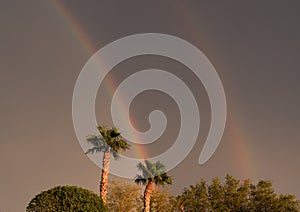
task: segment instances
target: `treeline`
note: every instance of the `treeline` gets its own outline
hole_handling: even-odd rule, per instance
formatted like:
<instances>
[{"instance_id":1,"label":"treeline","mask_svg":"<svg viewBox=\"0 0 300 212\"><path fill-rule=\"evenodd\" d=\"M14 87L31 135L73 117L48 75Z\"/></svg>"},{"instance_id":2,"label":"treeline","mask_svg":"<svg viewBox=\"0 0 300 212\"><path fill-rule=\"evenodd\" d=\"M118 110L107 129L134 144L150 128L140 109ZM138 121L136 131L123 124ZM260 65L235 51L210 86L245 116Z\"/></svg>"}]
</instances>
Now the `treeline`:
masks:
<instances>
[{"instance_id":1,"label":"treeline","mask_svg":"<svg viewBox=\"0 0 300 212\"><path fill-rule=\"evenodd\" d=\"M218 212L220 211L233 212L295 212L300 211L300 204L294 195L279 195L274 192L271 181L259 181L256 185L247 180L241 182L228 174L222 184L219 178L214 178L210 184L203 179L198 183L185 188L180 194L176 196L172 195L168 187L154 187L151 195L150 206L150 212L176 212L180 211L193 212ZM59 186L40 193L31 200L26 210L28 212L49 212L76 211L103 212L107 211L118 212L140 212L144 210L144 198L142 192L142 187L131 182L127 181L114 179L109 184L106 207L98 195L84 189L72 186Z\"/></svg>"},{"instance_id":2,"label":"treeline","mask_svg":"<svg viewBox=\"0 0 300 212\"><path fill-rule=\"evenodd\" d=\"M300 209L299 201L297 201L294 195L279 195L274 192L271 181L260 180L257 184L252 184L249 179L241 183L241 182L233 177L234 176L227 175L224 184L222 184L219 178L214 178L209 186L204 179L201 182L187 188L180 195L175 198L175 208L180 208L185 211L224 211L271 212L276 212L299 211Z\"/></svg>"},{"instance_id":3,"label":"treeline","mask_svg":"<svg viewBox=\"0 0 300 212\"><path fill-rule=\"evenodd\" d=\"M288 212L286 211L295 212L300 211L300 204L294 195L288 195L276 194L273 188L271 181L266 181L262 180L255 184L251 183L249 179L242 182L230 175L227 175L223 184L219 178L214 178L211 183L208 183L203 179L198 183L185 188L179 195L173 196L169 190L163 187L161 188L157 187L152 193L150 203L151 207L150 211L155 212L165 211L166 212L174 212L178 211L195 212L221 211L232 212ZM142 211L142 200L140 188L131 183L122 181L112 181L109 191L108 204L109 211Z\"/></svg>"}]
</instances>

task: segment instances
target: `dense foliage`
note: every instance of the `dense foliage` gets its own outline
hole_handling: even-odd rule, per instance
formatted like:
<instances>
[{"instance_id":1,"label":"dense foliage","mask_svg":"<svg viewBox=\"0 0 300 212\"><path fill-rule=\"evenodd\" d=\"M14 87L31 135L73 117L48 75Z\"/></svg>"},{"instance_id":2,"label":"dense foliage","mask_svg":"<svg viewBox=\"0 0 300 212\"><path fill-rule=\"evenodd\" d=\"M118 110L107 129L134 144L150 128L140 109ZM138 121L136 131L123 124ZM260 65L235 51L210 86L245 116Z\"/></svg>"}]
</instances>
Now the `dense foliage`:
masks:
<instances>
[{"instance_id":1,"label":"dense foliage","mask_svg":"<svg viewBox=\"0 0 300 212\"><path fill-rule=\"evenodd\" d=\"M58 186L51 189L42 192L34 197L30 202L26 209L27 212L64 212L68 211L81 212L102 212L107 211L106 207L103 203L99 196L95 194L88 190L74 186Z\"/></svg>"},{"instance_id":2,"label":"dense foliage","mask_svg":"<svg viewBox=\"0 0 300 212\"><path fill-rule=\"evenodd\" d=\"M197 184L188 188L184 189L183 193L178 196L174 199L174 209L178 211L197 211L201 212L212 211L250 211L268 212L272 211L276 212L295 211L300 211L299 203L293 195L277 195L272 188L272 182L268 181L259 181L256 185L252 184L247 180L242 183L238 180L227 174L225 184L222 184L218 178L214 178L211 185L207 185L204 180Z\"/></svg>"},{"instance_id":3,"label":"dense foliage","mask_svg":"<svg viewBox=\"0 0 300 212\"><path fill-rule=\"evenodd\" d=\"M142 209L142 198L141 196L142 192L140 186L136 185L131 182L118 180L114 179L109 185L108 189L108 193L107 204L109 211L120 212L127 211L125 212L133 211L137 211L137 209L143 210Z\"/></svg>"},{"instance_id":4,"label":"dense foliage","mask_svg":"<svg viewBox=\"0 0 300 212\"><path fill-rule=\"evenodd\" d=\"M143 211L143 202L142 187L139 186L128 181L114 179L109 184L107 203L108 209L109 211L118 212L139 212ZM151 194L151 199L150 204L151 208L150 212L167 212L171 211L172 205L172 201L171 203L172 197L171 193L168 188L162 187L156 187Z\"/></svg>"},{"instance_id":5,"label":"dense foliage","mask_svg":"<svg viewBox=\"0 0 300 212\"><path fill-rule=\"evenodd\" d=\"M153 212L171 212L172 210L172 196L169 190L165 188L162 188L158 189L158 188L154 190L153 191L151 195L150 206L150 211Z\"/></svg>"}]
</instances>

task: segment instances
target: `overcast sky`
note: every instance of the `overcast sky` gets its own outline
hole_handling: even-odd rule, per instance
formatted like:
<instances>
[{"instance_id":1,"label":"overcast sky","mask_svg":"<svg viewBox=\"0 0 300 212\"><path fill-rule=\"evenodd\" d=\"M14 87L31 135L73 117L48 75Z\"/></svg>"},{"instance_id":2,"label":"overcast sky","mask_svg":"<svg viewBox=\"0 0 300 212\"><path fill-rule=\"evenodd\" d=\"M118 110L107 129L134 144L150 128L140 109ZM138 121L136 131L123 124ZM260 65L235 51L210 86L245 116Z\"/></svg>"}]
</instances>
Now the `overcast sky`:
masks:
<instances>
[{"instance_id":1,"label":"overcast sky","mask_svg":"<svg viewBox=\"0 0 300 212\"><path fill-rule=\"evenodd\" d=\"M300 4L299 0L279 1L153 1L106 2L95 0L26 1L2 0L0 4L0 98L0 211L10 212L23 211L30 200L41 191L59 185L76 185L98 192L99 171L98 167L88 159L79 145L74 131L72 119L72 96L76 80L83 66L98 49L115 40L132 34L150 32L170 34L186 40L196 46L207 56L214 66L223 84L226 96L228 116L225 131L219 147L211 159L202 166L197 163L210 123L209 101L204 88L185 67L175 61L164 58L152 56L137 57L123 62L114 68L107 77L117 85L128 76L135 72L149 68L157 68L167 70L181 76L191 88L199 104L202 124L197 142L190 155L178 166L170 172L174 179L172 190L175 195L185 187L195 183L204 178L209 181L214 177L224 178L227 173L231 174L242 180L248 178L255 182L260 179L272 179L276 192L296 194L300 199L299 142L300 122L300 62L299 58L300 46ZM147 147L148 156L154 156L166 150L178 133L179 123L178 107L169 97L159 92L146 92L137 97L132 104L130 113L138 130L147 130L149 112L158 108L165 112L168 119L167 133L163 137ZM97 120L99 124L112 125L111 118L108 113L111 96L110 90L102 86L98 92L96 103Z\"/></svg>"}]
</instances>

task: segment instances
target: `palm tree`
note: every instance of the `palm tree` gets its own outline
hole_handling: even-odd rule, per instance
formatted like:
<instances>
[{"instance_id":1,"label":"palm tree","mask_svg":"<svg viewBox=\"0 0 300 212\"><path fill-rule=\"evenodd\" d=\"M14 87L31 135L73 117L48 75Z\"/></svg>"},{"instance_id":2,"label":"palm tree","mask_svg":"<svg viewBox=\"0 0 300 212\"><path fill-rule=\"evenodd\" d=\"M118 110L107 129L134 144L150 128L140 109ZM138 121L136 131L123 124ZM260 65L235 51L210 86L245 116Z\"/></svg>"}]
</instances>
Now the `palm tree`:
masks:
<instances>
[{"instance_id":1,"label":"palm tree","mask_svg":"<svg viewBox=\"0 0 300 212\"><path fill-rule=\"evenodd\" d=\"M150 161L146 160L145 159L144 163L141 162L137 164L137 168L142 172L142 175L137 175L135 179L135 183L145 185L144 198L144 207L143 212L150 212L150 202L151 194L153 189L153 185L160 185L171 184L172 182L171 177L166 174L164 165L160 162L152 163Z\"/></svg>"},{"instance_id":2,"label":"palm tree","mask_svg":"<svg viewBox=\"0 0 300 212\"><path fill-rule=\"evenodd\" d=\"M110 162L110 158L111 154L114 158L114 159L118 159L120 151L124 151L128 149L129 149L130 145L124 140L123 140L119 131L115 127L111 128L103 127L104 126L99 126L97 127L100 133L99 135L91 135L87 136L86 141L93 145L93 147L92 148L87 150L85 154L91 154L100 152L104 152L103 159L102 158L103 166L99 190L100 192L100 196L104 203L106 204L107 187Z\"/></svg>"}]
</instances>

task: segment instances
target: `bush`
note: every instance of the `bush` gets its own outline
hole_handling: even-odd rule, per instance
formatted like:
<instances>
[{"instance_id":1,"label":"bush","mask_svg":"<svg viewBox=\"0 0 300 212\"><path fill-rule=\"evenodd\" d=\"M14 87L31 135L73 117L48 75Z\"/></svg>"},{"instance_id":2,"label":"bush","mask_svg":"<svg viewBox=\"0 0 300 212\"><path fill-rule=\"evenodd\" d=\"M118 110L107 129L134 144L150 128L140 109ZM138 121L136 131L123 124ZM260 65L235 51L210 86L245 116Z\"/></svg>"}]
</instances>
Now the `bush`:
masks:
<instances>
[{"instance_id":1,"label":"bush","mask_svg":"<svg viewBox=\"0 0 300 212\"><path fill-rule=\"evenodd\" d=\"M58 186L51 189L44 191L37 195L31 200L26 209L27 212L67 212L65 211L74 212L102 212L107 211L106 207L100 197L92 192L88 190L74 186Z\"/></svg>"}]
</instances>

